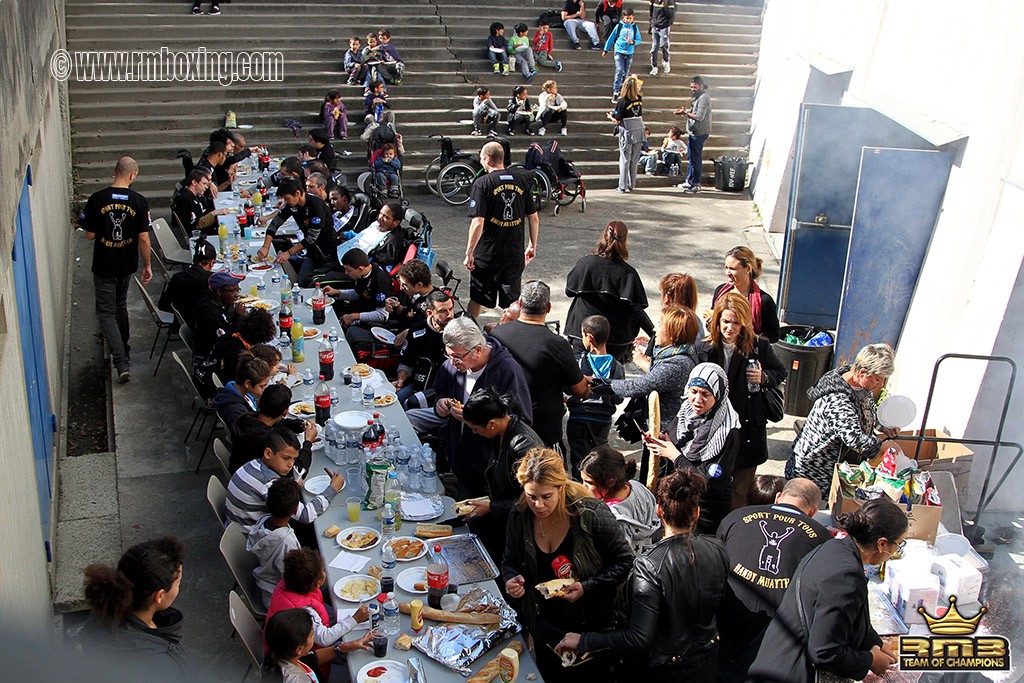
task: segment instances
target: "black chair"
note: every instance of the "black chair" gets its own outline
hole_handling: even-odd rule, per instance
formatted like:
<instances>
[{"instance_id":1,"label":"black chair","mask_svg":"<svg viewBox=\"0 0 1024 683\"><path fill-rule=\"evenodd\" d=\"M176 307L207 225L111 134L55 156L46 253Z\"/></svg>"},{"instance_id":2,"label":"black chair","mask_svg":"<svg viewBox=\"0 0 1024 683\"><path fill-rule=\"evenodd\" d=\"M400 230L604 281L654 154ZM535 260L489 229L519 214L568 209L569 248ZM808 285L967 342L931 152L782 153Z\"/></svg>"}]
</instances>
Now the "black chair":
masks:
<instances>
[{"instance_id":1,"label":"black chair","mask_svg":"<svg viewBox=\"0 0 1024 683\"><path fill-rule=\"evenodd\" d=\"M182 149L177 151L176 155L181 161L186 178L194 168L194 163L192 155L190 151L186 149Z\"/></svg>"},{"instance_id":2,"label":"black chair","mask_svg":"<svg viewBox=\"0 0 1024 683\"><path fill-rule=\"evenodd\" d=\"M442 284L442 290L449 294L463 312L465 312L465 308L457 296L457 292L458 288L461 283L461 279L455 276L454 272L445 259L438 259L434 267L434 272L440 277ZM450 283L454 282L454 286Z\"/></svg>"}]
</instances>

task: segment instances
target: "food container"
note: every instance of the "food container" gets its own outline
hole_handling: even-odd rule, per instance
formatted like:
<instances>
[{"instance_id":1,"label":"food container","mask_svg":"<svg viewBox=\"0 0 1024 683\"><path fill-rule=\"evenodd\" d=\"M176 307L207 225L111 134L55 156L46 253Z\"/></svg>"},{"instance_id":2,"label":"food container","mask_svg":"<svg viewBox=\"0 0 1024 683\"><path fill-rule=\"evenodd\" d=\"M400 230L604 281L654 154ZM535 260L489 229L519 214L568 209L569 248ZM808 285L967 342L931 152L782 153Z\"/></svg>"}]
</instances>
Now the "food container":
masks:
<instances>
[{"instance_id":1,"label":"food container","mask_svg":"<svg viewBox=\"0 0 1024 683\"><path fill-rule=\"evenodd\" d=\"M449 566L449 584L461 585L494 579L499 575L498 569L488 554L479 538L474 534L461 534L434 540L435 545L441 548L440 553L445 559ZM432 548L428 554L433 557L435 552Z\"/></svg>"}]
</instances>

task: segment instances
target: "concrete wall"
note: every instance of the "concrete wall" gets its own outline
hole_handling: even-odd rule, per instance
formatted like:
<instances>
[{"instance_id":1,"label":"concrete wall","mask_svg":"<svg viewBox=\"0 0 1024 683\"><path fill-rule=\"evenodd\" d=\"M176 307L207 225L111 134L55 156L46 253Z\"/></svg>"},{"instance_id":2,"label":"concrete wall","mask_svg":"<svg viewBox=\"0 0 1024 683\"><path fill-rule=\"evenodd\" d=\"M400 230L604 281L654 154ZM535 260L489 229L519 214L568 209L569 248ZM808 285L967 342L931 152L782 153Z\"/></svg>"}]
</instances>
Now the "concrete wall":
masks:
<instances>
[{"instance_id":1,"label":"concrete wall","mask_svg":"<svg viewBox=\"0 0 1024 683\"><path fill-rule=\"evenodd\" d=\"M766 219L777 215L778 198L789 194L779 183L793 136L800 89L792 80L800 77L804 55L814 52L853 70L845 102L896 111L934 129L935 122L964 131L968 137L961 159L951 174L940 219L935 231L900 342L892 391L910 396L923 409L933 363L942 353L1004 353L1022 362L1020 347L1022 290L1018 278L1024 256L1024 234L1019 223L1024 207L1024 47L1017 30L1024 20L1024 4L1006 1L976 4L967 11L962 3L944 0L923 5L912 0L847 0L824 3L808 0L769 0L766 5L751 156L762 163L753 195ZM983 387L984 367L961 364L950 367L939 387L928 426L945 429L955 436L993 438L998 409L989 387L998 385L998 374L991 374ZM996 502L998 508L1021 510L1020 498L1009 493L1024 484L1024 466ZM1020 406L1013 408L1005 438L1024 442ZM978 493L986 455L980 453L974 468L973 497ZM1015 389L1024 393L1024 374Z\"/></svg>"},{"instance_id":2,"label":"concrete wall","mask_svg":"<svg viewBox=\"0 0 1024 683\"><path fill-rule=\"evenodd\" d=\"M69 283L69 246L70 155L65 88L49 76L49 59L53 51L64 44L62 0L8 0L0 4L0 43L5 46L5 64L0 73L0 149L0 266L0 325L0 382L10 409L0 412L0 469L11 477L4 496L5 509L14 514L0 528L0 625L28 635L44 635L52 629L49 576L42 539L40 507L36 493L31 437L25 409L26 399L17 313L10 257L16 222L17 207L27 165L32 165L34 184L30 190L44 337L32 341L45 347L48 367L50 398L54 412L60 414L64 384L66 305Z\"/></svg>"}]
</instances>

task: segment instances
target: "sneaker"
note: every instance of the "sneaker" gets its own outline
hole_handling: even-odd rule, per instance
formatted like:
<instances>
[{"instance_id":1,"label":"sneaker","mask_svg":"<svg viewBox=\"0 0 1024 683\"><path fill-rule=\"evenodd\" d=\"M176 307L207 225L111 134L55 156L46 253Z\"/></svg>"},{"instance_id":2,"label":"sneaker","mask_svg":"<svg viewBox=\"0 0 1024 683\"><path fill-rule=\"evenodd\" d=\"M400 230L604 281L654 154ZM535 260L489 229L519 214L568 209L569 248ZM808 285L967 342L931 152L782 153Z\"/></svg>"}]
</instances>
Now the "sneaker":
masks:
<instances>
[{"instance_id":1,"label":"sneaker","mask_svg":"<svg viewBox=\"0 0 1024 683\"><path fill-rule=\"evenodd\" d=\"M393 85L397 85L395 86L401 85L402 81L401 79L397 79L393 81Z\"/></svg>"},{"instance_id":2,"label":"sneaker","mask_svg":"<svg viewBox=\"0 0 1024 683\"><path fill-rule=\"evenodd\" d=\"M203 12L199 6L196 6L192 8L191 14L194 15L201 15L204 13Z\"/></svg>"},{"instance_id":3,"label":"sneaker","mask_svg":"<svg viewBox=\"0 0 1024 683\"><path fill-rule=\"evenodd\" d=\"M125 367L117 369L118 377L118 383L121 384L127 383L131 378L130 370L128 366L123 366Z\"/></svg>"},{"instance_id":4,"label":"sneaker","mask_svg":"<svg viewBox=\"0 0 1024 683\"><path fill-rule=\"evenodd\" d=\"M619 99L617 94L614 94L611 98L610 100L612 104L617 104L618 100Z\"/></svg>"},{"instance_id":5,"label":"sneaker","mask_svg":"<svg viewBox=\"0 0 1024 683\"><path fill-rule=\"evenodd\" d=\"M671 71L670 63L668 61L664 61L663 64L663 72L666 74L670 73Z\"/></svg>"},{"instance_id":6,"label":"sneaker","mask_svg":"<svg viewBox=\"0 0 1024 683\"><path fill-rule=\"evenodd\" d=\"M560 134L563 136L567 136L567 128L563 127L561 130Z\"/></svg>"},{"instance_id":7,"label":"sneaker","mask_svg":"<svg viewBox=\"0 0 1024 683\"><path fill-rule=\"evenodd\" d=\"M354 79L348 79L346 84L350 86L354 86L359 85L358 81Z\"/></svg>"},{"instance_id":8,"label":"sneaker","mask_svg":"<svg viewBox=\"0 0 1024 683\"><path fill-rule=\"evenodd\" d=\"M396 198L400 196L400 192L397 187L389 188L387 194L389 198Z\"/></svg>"},{"instance_id":9,"label":"sneaker","mask_svg":"<svg viewBox=\"0 0 1024 683\"><path fill-rule=\"evenodd\" d=\"M515 133L514 129L509 128L508 132L507 130L507 135L510 136L515 136L516 133Z\"/></svg>"},{"instance_id":10,"label":"sneaker","mask_svg":"<svg viewBox=\"0 0 1024 683\"><path fill-rule=\"evenodd\" d=\"M581 46L579 42L573 42L572 45L572 49L576 50L580 50Z\"/></svg>"},{"instance_id":11,"label":"sneaker","mask_svg":"<svg viewBox=\"0 0 1024 683\"><path fill-rule=\"evenodd\" d=\"M602 44L598 44L596 43L591 46L590 50L595 51L599 51L603 50Z\"/></svg>"},{"instance_id":12,"label":"sneaker","mask_svg":"<svg viewBox=\"0 0 1024 683\"><path fill-rule=\"evenodd\" d=\"M682 189L683 191L687 191L691 189L691 187L687 182L683 182L683 183L676 184L675 187Z\"/></svg>"},{"instance_id":13,"label":"sneaker","mask_svg":"<svg viewBox=\"0 0 1024 683\"><path fill-rule=\"evenodd\" d=\"M686 189L684 189L684 192L692 194L696 194L700 192L700 187L701 186L697 185L695 186L691 186Z\"/></svg>"},{"instance_id":14,"label":"sneaker","mask_svg":"<svg viewBox=\"0 0 1024 683\"><path fill-rule=\"evenodd\" d=\"M534 136L537 134L528 127L527 128L525 132L527 136Z\"/></svg>"},{"instance_id":15,"label":"sneaker","mask_svg":"<svg viewBox=\"0 0 1024 683\"><path fill-rule=\"evenodd\" d=\"M478 129L474 129L470 132L472 136L481 136L482 132Z\"/></svg>"},{"instance_id":16,"label":"sneaker","mask_svg":"<svg viewBox=\"0 0 1024 683\"><path fill-rule=\"evenodd\" d=\"M496 74L500 72L501 65L499 63L495 63L493 66L493 72Z\"/></svg>"},{"instance_id":17,"label":"sneaker","mask_svg":"<svg viewBox=\"0 0 1024 683\"><path fill-rule=\"evenodd\" d=\"M509 67L508 65L503 65L501 75L504 76L508 76L510 72Z\"/></svg>"},{"instance_id":18,"label":"sneaker","mask_svg":"<svg viewBox=\"0 0 1024 683\"><path fill-rule=\"evenodd\" d=\"M492 129L488 131L487 136L496 138L498 135L497 131L493 129Z\"/></svg>"},{"instance_id":19,"label":"sneaker","mask_svg":"<svg viewBox=\"0 0 1024 683\"><path fill-rule=\"evenodd\" d=\"M536 131L539 136L543 136L546 135L546 128L542 126Z\"/></svg>"},{"instance_id":20,"label":"sneaker","mask_svg":"<svg viewBox=\"0 0 1024 683\"><path fill-rule=\"evenodd\" d=\"M619 193L626 193L626 190L622 188L616 188L616 192Z\"/></svg>"},{"instance_id":21,"label":"sneaker","mask_svg":"<svg viewBox=\"0 0 1024 683\"><path fill-rule=\"evenodd\" d=\"M564 69L563 68L562 62L558 61L556 61L555 66L556 72L560 72Z\"/></svg>"},{"instance_id":22,"label":"sneaker","mask_svg":"<svg viewBox=\"0 0 1024 683\"><path fill-rule=\"evenodd\" d=\"M525 78L528 83L532 81L532 80L537 74L537 70L532 70Z\"/></svg>"},{"instance_id":23,"label":"sneaker","mask_svg":"<svg viewBox=\"0 0 1024 683\"><path fill-rule=\"evenodd\" d=\"M209 13L211 15L217 15L221 14L221 10L220 10L219 6L214 5L211 9Z\"/></svg>"},{"instance_id":24,"label":"sneaker","mask_svg":"<svg viewBox=\"0 0 1024 683\"><path fill-rule=\"evenodd\" d=\"M649 73L649 75L654 76L658 75L659 71L658 67L654 66L656 67L652 67Z\"/></svg>"}]
</instances>

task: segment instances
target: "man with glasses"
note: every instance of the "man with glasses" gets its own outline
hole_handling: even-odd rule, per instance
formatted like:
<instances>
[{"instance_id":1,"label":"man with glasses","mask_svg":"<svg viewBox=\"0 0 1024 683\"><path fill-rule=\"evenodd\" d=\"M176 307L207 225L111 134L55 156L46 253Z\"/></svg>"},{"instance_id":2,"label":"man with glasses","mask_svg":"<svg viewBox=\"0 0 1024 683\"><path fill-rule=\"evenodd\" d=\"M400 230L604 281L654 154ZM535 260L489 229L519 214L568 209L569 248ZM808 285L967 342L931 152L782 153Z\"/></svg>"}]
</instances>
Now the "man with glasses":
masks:
<instances>
[{"instance_id":1,"label":"man with glasses","mask_svg":"<svg viewBox=\"0 0 1024 683\"><path fill-rule=\"evenodd\" d=\"M397 373L397 378L393 383L398 392L399 403L405 408L409 399L427 387L422 384L429 372L441 366L447 356L442 334L445 328L454 317L454 301L448 293L435 288L425 298L426 308L426 317L398 335L395 345L402 348ZM422 406L430 405L425 395L418 398L418 404Z\"/></svg>"},{"instance_id":2,"label":"man with glasses","mask_svg":"<svg viewBox=\"0 0 1024 683\"><path fill-rule=\"evenodd\" d=\"M451 471L457 478L460 497L467 498L486 495L487 489L484 472L496 444L495 440L476 435L462 424L462 406L476 390L489 387L501 394L512 394L521 405L523 419L529 423L533 420L532 402L523 370L505 347L496 340L483 334L469 316L453 320L444 328L443 337L447 359L441 367L434 384L437 400L432 409L412 409L407 414L414 428L421 435L439 429L446 442L446 452Z\"/></svg>"}]
</instances>

